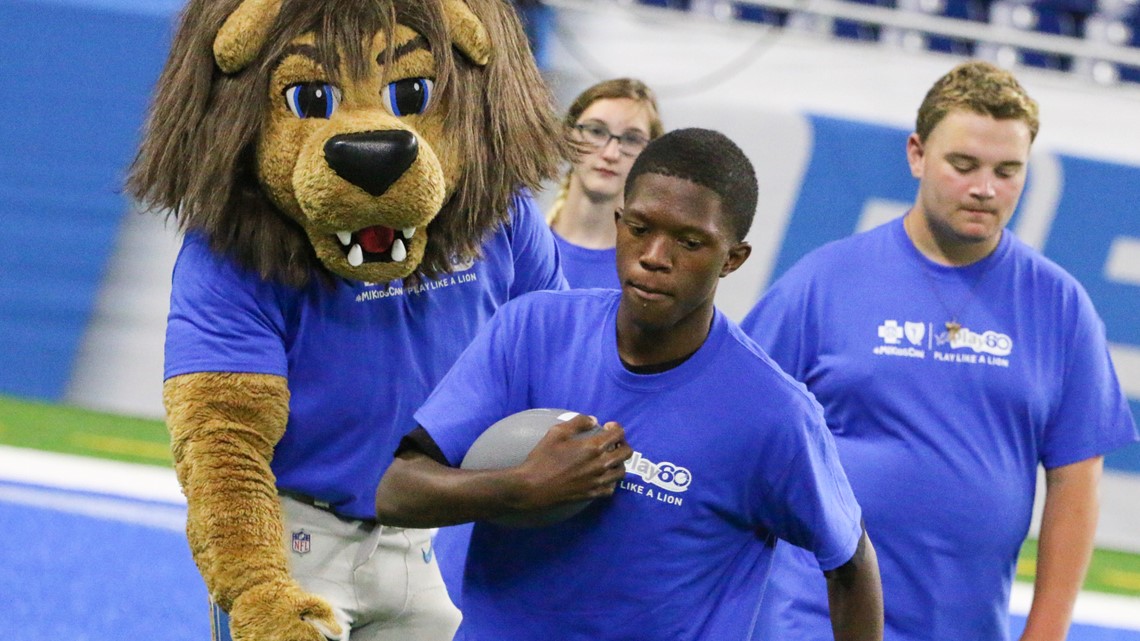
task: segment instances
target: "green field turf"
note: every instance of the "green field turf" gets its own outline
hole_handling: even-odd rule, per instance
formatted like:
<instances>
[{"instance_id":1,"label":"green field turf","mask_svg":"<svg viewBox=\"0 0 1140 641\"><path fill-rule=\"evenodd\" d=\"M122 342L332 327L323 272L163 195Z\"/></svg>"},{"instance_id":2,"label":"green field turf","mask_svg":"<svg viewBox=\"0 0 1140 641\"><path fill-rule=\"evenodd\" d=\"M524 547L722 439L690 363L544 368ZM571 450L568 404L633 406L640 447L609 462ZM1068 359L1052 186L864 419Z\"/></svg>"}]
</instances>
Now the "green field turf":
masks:
<instances>
[{"instance_id":1,"label":"green field turf","mask_svg":"<svg viewBox=\"0 0 1140 641\"><path fill-rule=\"evenodd\" d=\"M44 404L0 396L0 444L63 453L98 457L123 461L168 466L172 465L168 435L162 422L95 412L69 407Z\"/></svg>"},{"instance_id":2,"label":"green field turf","mask_svg":"<svg viewBox=\"0 0 1140 641\"><path fill-rule=\"evenodd\" d=\"M0 396L0 444L48 451L171 467L167 430L161 421L140 419L40 403ZM1112 550L1097 549L1094 554L1084 589L1133 596L1140 596L1140 555ZM1031 539L1023 546L1017 569L1017 580L1031 582L1035 575L1036 541Z\"/></svg>"}]
</instances>

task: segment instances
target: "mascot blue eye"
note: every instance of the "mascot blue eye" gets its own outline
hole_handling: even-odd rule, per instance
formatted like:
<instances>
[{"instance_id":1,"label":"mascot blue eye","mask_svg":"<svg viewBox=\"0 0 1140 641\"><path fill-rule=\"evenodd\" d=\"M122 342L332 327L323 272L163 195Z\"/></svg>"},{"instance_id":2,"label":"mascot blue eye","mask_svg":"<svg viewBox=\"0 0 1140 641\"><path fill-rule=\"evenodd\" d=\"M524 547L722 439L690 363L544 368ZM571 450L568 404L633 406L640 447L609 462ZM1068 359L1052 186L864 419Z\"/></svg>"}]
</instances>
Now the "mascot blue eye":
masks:
<instances>
[{"instance_id":1,"label":"mascot blue eye","mask_svg":"<svg viewBox=\"0 0 1140 641\"><path fill-rule=\"evenodd\" d=\"M433 88L433 81L426 78L407 78L389 84L381 91L385 108L395 116L417 115L423 113L429 105Z\"/></svg>"},{"instance_id":2,"label":"mascot blue eye","mask_svg":"<svg viewBox=\"0 0 1140 641\"><path fill-rule=\"evenodd\" d=\"M327 119L332 116L340 102L340 91L328 83L308 82L289 85L284 91L284 96L289 110L299 118L320 118Z\"/></svg>"}]
</instances>

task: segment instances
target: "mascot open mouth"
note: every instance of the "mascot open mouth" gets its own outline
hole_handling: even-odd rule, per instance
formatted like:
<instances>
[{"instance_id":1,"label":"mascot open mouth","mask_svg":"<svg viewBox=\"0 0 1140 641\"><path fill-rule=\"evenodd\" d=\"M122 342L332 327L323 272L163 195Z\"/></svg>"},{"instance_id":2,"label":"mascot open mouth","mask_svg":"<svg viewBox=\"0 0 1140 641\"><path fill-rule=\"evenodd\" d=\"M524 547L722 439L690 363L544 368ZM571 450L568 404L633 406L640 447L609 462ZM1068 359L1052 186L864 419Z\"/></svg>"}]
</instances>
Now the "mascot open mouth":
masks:
<instances>
[{"instance_id":1,"label":"mascot open mouth","mask_svg":"<svg viewBox=\"0 0 1140 641\"><path fill-rule=\"evenodd\" d=\"M402 262L407 256L407 246L417 229L413 227L395 229L379 225L365 228L353 232L345 231L337 232L336 237L351 267L358 267L367 262Z\"/></svg>"}]
</instances>

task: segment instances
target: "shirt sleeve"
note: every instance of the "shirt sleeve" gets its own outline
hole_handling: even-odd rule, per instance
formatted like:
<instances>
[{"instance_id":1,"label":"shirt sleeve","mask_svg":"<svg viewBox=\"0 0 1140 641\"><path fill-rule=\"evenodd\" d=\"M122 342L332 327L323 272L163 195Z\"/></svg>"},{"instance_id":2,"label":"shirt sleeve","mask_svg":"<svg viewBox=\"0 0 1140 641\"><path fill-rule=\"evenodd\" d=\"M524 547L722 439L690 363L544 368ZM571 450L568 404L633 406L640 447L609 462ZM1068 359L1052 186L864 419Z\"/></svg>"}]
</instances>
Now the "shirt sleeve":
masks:
<instances>
[{"instance_id":1,"label":"shirt sleeve","mask_svg":"<svg viewBox=\"0 0 1140 641\"><path fill-rule=\"evenodd\" d=\"M822 408L811 402L815 409L803 413L797 433L798 443L791 442L789 461L775 478L762 469L757 472L758 476L772 480L759 482L766 490L757 518L776 536L813 553L822 571L831 570L847 562L854 554L863 531L861 509L855 498L839 459L833 437L823 421Z\"/></svg>"},{"instance_id":2,"label":"shirt sleeve","mask_svg":"<svg viewBox=\"0 0 1140 641\"><path fill-rule=\"evenodd\" d=\"M510 297L515 298L532 291L569 289L569 285L563 275L560 256L557 250L555 240L532 196L526 191L518 193L512 200L510 232L515 274L510 290Z\"/></svg>"},{"instance_id":3,"label":"shirt sleeve","mask_svg":"<svg viewBox=\"0 0 1140 641\"><path fill-rule=\"evenodd\" d=\"M515 304L508 304L497 311L463 352L426 401L415 414L415 421L425 429L438 446L450 465L458 467L469 448L483 431L496 421L510 413L512 407L522 409L522 402L511 384L521 378L514 375L514 344L522 339L511 316Z\"/></svg>"},{"instance_id":4,"label":"shirt sleeve","mask_svg":"<svg viewBox=\"0 0 1140 641\"><path fill-rule=\"evenodd\" d=\"M1077 288L1074 295L1076 315L1074 320L1066 324L1074 330L1065 340L1066 351L1061 396L1056 409L1046 427L1041 454L1042 463L1048 470L1104 454L1137 440L1136 425L1109 355L1104 325L1084 291Z\"/></svg>"},{"instance_id":5,"label":"shirt sleeve","mask_svg":"<svg viewBox=\"0 0 1140 641\"><path fill-rule=\"evenodd\" d=\"M232 262L213 254L204 238L189 234L184 241L173 270L171 300L166 332L164 378L196 372L227 372L260 373L286 376L287 370L284 337L284 317L273 287L253 274L240 270Z\"/></svg>"},{"instance_id":6,"label":"shirt sleeve","mask_svg":"<svg viewBox=\"0 0 1140 641\"><path fill-rule=\"evenodd\" d=\"M421 426L417 426L414 430L403 436L394 454L397 458L403 452L414 451L423 454L443 465L451 466L429 433Z\"/></svg>"}]
</instances>

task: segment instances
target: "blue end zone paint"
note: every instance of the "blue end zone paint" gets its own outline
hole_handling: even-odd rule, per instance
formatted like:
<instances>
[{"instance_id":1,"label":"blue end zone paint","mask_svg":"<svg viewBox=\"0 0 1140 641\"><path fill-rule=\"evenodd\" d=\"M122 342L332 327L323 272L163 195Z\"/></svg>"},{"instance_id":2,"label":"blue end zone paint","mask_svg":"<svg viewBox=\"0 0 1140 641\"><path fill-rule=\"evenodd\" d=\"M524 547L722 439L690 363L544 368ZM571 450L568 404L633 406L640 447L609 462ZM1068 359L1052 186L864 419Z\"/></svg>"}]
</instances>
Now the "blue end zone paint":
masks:
<instances>
[{"instance_id":1,"label":"blue end zone paint","mask_svg":"<svg viewBox=\"0 0 1140 641\"><path fill-rule=\"evenodd\" d=\"M151 90L168 50L174 10L169 2L154 3L141 13L137 2L64 3L8 0L0 4L0 78L3 78L8 115L0 121L0 140L4 140L5 160L0 165L0 221L0 272L6 282L0 292L0 392L58 401L64 392L82 335L88 322L121 219L128 206L121 187L126 168L132 158ZM166 13L156 12L154 4L167 8Z\"/></svg>"},{"instance_id":2,"label":"blue end zone paint","mask_svg":"<svg viewBox=\"0 0 1140 641\"><path fill-rule=\"evenodd\" d=\"M206 591L191 559L185 535L165 529L145 527L122 521L94 518L0 500L0 521L3 525L4 544L0 546L0 594L7 595L0 619L5 630L16 630L21 641L56 641L60 639L160 639L164 641L201 641L210 638ZM0 482L0 488L18 487Z\"/></svg>"},{"instance_id":3,"label":"blue end zone paint","mask_svg":"<svg viewBox=\"0 0 1140 641\"><path fill-rule=\"evenodd\" d=\"M203 583L190 557L185 536L168 528L146 527L123 520L85 517L40 506L4 501L5 490L39 489L44 497L86 500L97 498L114 500L130 506L174 508L178 506L68 490L58 490L0 481L0 521L3 525L4 545L0 545L0 595L11 596L0 611L0 623L6 630L17 630L20 641L56 641L63 639L159 639L163 641L204 641L210 638L210 612ZM1140 641L1140 632L1075 623L1068 641ZM1024 625L1024 617L1014 615L1010 624L1016 639Z\"/></svg>"}]
</instances>

